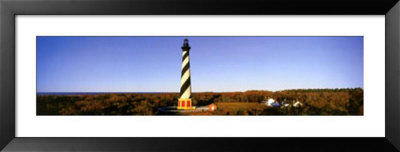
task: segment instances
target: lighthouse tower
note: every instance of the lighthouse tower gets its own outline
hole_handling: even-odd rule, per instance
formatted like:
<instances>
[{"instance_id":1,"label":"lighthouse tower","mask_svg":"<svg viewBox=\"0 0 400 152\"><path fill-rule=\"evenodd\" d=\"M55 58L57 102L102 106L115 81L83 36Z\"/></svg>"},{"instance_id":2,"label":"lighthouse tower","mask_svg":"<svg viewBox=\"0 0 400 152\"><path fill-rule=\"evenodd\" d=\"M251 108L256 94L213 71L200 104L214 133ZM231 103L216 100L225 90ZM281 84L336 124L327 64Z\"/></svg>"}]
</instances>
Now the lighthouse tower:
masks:
<instances>
[{"instance_id":1,"label":"lighthouse tower","mask_svg":"<svg viewBox=\"0 0 400 152\"><path fill-rule=\"evenodd\" d=\"M180 97L178 100L178 104L177 108L180 109L193 109L196 108L192 106L191 93L191 88L190 71L189 52L189 51L191 47L189 46L188 39L185 39L182 48L183 53L182 64L181 80L180 87Z\"/></svg>"}]
</instances>

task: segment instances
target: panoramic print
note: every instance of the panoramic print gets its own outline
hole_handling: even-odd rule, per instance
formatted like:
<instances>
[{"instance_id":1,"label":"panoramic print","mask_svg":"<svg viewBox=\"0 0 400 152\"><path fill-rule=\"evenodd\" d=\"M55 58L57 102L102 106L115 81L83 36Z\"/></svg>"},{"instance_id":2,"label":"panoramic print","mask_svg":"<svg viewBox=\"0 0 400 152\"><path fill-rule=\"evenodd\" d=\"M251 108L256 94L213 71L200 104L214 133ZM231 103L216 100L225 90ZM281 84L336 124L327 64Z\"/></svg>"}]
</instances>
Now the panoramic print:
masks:
<instances>
[{"instance_id":1,"label":"panoramic print","mask_svg":"<svg viewBox=\"0 0 400 152\"><path fill-rule=\"evenodd\" d=\"M358 36L36 36L37 51L36 64L37 93L36 108L36 115L128 115L141 116L164 115L187 116L276 116L287 115L291 116L304 115L314 116L339 115L357 115L362 116L364 112L363 83L363 36Z\"/></svg>"}]
</instances>

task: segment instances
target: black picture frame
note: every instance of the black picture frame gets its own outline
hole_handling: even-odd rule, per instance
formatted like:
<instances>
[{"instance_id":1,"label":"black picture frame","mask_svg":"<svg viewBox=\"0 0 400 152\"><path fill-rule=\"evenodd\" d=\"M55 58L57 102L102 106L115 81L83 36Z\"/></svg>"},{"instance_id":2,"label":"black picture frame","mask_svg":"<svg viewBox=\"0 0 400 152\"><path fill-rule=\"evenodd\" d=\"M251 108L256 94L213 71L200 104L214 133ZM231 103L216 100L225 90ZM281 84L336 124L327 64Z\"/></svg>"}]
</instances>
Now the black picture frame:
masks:
<instances>
[{"instance_id":1,"label":"black picture frame","mask_svg":"<svg viewBox=\"0 0 400 152\"><path fill-rule=\"evenodd\" d=\"M397 0L266 0L262 1L257 0L143 0L9 0L1 0L0 5L0 149L7 151L253 151L257 150L280 151L400 151L400 113L399 94L400 62L399 27L400 7ZM67 138L63 137L55 138L35 138L15 137L15 88L15 15L385 15L385 101L378 102L385 102L385 137L379 138L246 138L120 138L85 138L81 137Z\"/></svg>"}]
</instances>

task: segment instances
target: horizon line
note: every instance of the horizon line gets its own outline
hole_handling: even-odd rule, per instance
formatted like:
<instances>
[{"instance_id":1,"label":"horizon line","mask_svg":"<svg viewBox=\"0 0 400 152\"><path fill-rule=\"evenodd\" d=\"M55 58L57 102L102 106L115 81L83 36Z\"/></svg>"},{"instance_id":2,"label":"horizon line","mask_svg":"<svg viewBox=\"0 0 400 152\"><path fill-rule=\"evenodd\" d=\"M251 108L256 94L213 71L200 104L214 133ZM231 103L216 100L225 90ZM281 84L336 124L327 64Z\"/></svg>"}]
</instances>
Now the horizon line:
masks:
<instances>
[{"instance_id":1,"label":"horizon line","mask_svg":"<svg viewBox=\"0 0 400 152\"><path fill-rule=\"evenodd\" d=\"M304 88L292 89L274 90L276 91L268 90L255 90L237 91L205 91L191 92L194 93L221 93L236 92L240 92L259 91L264 91L277 92L281 91L298 90L332 90L351 89L360 89L364 90L363 87L354 87L350 88L351 87L347 88ZM38 91L35 93L180 93L179 91L173 92L154 91L136 91L138 92L130 91L119 91L121 92L115 91L77 91L73 92L69 91L63 92L59 91L53 92L38 92Z\"/></svg>"}]
</instances>

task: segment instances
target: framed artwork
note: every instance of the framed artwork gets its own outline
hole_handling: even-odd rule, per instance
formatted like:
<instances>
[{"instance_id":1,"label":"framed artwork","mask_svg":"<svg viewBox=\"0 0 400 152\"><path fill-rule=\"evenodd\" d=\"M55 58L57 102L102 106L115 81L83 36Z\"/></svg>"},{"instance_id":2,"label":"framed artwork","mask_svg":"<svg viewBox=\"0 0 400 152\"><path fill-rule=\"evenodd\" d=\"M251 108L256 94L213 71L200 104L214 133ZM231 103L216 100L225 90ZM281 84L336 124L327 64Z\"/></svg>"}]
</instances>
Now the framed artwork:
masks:
<instances>
[{"instance_id":1,"label":"framed artwork","mask_svg":"<svg viewBox=\"0 0 400 152\"><path fill-rule=\"evenodd\" d=\"M398 73L399 65L399 4L395 1L326 1L322 2L306 1L196 1L113 1L109 0L91 1L16 1L0 1L1 16L0 41L1 48L0 131L0 146L5 151L216 151L253 151L257 150L304 151L396 151L400 148L399 123Z\"/></svg>"}]
</instances>

